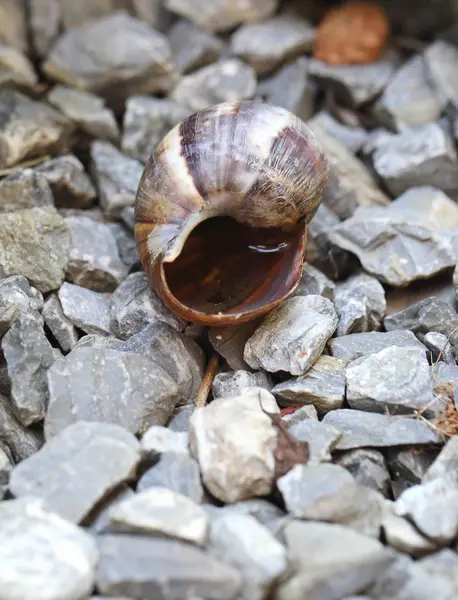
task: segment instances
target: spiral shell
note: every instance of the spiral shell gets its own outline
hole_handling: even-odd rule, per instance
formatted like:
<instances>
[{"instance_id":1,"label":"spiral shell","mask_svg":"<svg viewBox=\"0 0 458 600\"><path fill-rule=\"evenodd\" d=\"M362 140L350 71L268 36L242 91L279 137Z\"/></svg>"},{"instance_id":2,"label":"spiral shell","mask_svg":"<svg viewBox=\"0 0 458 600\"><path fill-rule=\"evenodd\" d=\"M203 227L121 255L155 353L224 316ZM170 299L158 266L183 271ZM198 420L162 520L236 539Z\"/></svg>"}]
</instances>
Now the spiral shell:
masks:
<instances>
[{"instance_id":1,"label":"spiral shell","mask_svg":"<svg viewBox=\"0 0 458 600\"><path fill-rule=\"evenodd\" d=\"M169 308L189 321L210 325L228 325L250 320L265 313L291 294L301 277L307 224L319 205L328 174L328 163L314 136L302 121L286 110L258 102L220 103L189 117L170 131L158 145L147 163L138 188L135 211L135 235L141 262L155 290Z\"/></svg>"}]
</instances>

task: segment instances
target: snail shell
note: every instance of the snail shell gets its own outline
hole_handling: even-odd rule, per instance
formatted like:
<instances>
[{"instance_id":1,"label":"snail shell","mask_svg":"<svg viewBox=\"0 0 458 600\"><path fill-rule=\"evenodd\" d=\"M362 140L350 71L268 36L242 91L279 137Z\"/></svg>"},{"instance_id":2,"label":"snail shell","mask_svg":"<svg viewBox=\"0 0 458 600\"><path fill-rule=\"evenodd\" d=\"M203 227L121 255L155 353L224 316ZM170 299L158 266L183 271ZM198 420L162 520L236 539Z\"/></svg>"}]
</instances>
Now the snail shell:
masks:
<instances>
[{"instance_id":1,"label":"snail shell","mask_svg":"<svg viewBox=\"0 0 458 600\"><path fill-rule=\"evenodd\" d=\"M227 103L217 105L191 116L172 129L156 147L144 170L137 193L135 211L135 235L140 258L156 292L170 309L191 322L209 325L229 325L248 321L266 313L292 293L301 278L307 224L319 205L328 174L328 163L314 136L302 121L286 110L257 102Z\"/></svg>"}]
</instances>

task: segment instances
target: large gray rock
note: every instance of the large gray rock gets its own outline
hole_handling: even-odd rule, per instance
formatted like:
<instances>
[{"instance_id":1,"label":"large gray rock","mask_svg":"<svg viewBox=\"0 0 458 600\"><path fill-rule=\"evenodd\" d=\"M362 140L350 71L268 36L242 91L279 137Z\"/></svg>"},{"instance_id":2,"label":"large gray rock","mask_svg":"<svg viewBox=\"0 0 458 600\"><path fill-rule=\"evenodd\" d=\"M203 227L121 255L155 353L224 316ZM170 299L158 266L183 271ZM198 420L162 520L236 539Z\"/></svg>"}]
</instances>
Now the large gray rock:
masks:
<instances>
[{"instance_id":1,"label":"large gray rock","mask_svg":"<svg viewBox=\"0 0 458 600\"><path fill-rule=\"evenodd\" d=\"M42 292L47 292L58 288L63 282L68 261L70 246L70 236L64 219L59 215L54 207L43 207L23 210L12 213L0 214L0 271L4 276L17 275L24 275L32 285Z\"/></svg>"},{"instance_id":2,"label":"large gray rock","mask_svg":"<svg viewBox=\"0 0 458 600\"><path fill-rule=\"evenodd\" d=\"M30 286L26 278L21 275L11 276L0 280L0 339L6 333L22 312L39 311L43 310L43 295L34 288Z\"/></svg>"},{"instance_id":3,"label":"large gray rock","mask_svg":"<svg viewBox=\"0 0 458 600\"><path fill-rule=\"evenodd\" d=\"M323 109L308 121L307 125L313 129L316 133L321 132L331 137L336 139L351 152L355 153L361 150L365 145L369 138L369 133L361 127L347 125L339 121L327 110Z\"/></svg>"},{"instance_id":4,"label":"large gray rock","mask_svg":"<svg viewBox=\"0 0 458 600\"><path fill-rule=\"evenodd\" d=\"M59 299L56 294L51 294L44 303L43 312L43 317L44 321L61 348L64 352L68 352L75 346L78 341L78 334L76 329L72 322L65 316Z\"/></svg>"},{"instance_id":5,"label":"large gray rock","mask_svg":"<svg viewBox=\"0 0 458 600\"><path fill-rule=\"evenodd\" d=\"M432 331L425 334L423 342L427 349L429 350L432 362L438 362L441 360L447 364L452 366L456 366L456 353L454 348L448 340L447 336L441 333Z\"/></svg>"},{"instance_id":6,"label":"large gray rock","mask_svg":"<svg viewBox=\"0 0 458 600\"><path fill-rule=\"evenodd\" d=\"M0 213L32 208L41 207L53 206L53 196L49 185L45 178L40 174L31 169L18 169L9 175L0 182Z\"/></svg>"},{"instance_id":7,"label":"large gray rock","mask_svg":"<svg viewBox=\"0 0 458 600\"><path fill-rule=\"evenodd\" d=\"M117 424L134 433L142 433L152 424L163 425L168 421L179 398L178 387L164 369L146 357L109 348L83 348L76 348L66 357L55 362L48 372L49 394L49 404L45 420L45 432L48 439L77 421L91 421Z\"/></svg>"},{"instance_id":8,"label":"large gray rock","mask_svg":"<svg viewBox=\"0 0 458 600\"><path fill-rule=\"evenodd\" d=\"M71 323L86 333L96 333L104 335L110 335L110 299L105 295L80 286L64 282L59 290L58 295L64 315L68 318Z\"/></svg>"},{"instance_id":9,"label":"large gray rock","mask_svg":"<svg viewBox=\"0 0 458 600\"><path fill-rule=\"evenodd\" d=\"M35 496L44 500L51 510L68 520L77 523L81 522L97 504L124 482L133 479L140 458L139 445L134 435L118 425L82 422L70 426L44 445L42 449L16 466L11 475L9 488L14 496Z\"/></svg>"},{"instance_id":10,"label":"large gray rock","mask_svg":"<svg viewBox=\"0 0 458 600\"><path fill-rule=\"evenodd\" d=\"M453 436L446 443L434 461L423 475L422 480L425 483L438 478L446 478L455 481L458 487L458 471L456 468L458 461L458 436Z\"/></svg>"},{"instance_id":11,"label":"large gray rock","mask_svg":"<svg viewBox=\"0 0 458 600\"><path fill-rule=\"evenodd\" d=\"M25 427L17 418L10 402L6 397L0 395L0 446L15 463L25 459L38 451L42 444L41 434Z\"/></svg>"},{"instance_id":12,"label":"large gray rock","mask_svg":"<svg viewBox=\"0 0 458 600\"><path fill-rule=\"evenodd\" d=\"M270 372L286 371L294 375L303 375L316 361L321 354L328 340L332 335L337 327L338 319L333 306L329 300L321 296L291 297L271 312L245 345L244 358L253 369L264 369Z\"/></svg>"},{"instance_id":13,"label":"large gray rock","mask_svg":"<svg viewBox=\"0 0 458 600\"><path fill-rule=\"evenodd\" d=\"M358 358L379 352L388 347L395 346L403 348L407 347L411 347L423 349L426 355L426 349L410 330L398 328L400 329L387 332L367 332L351 334L344 336L333 338L329 341L329 348L332 356L348 363Z\"/></svg>"},{"instance_id":14,"label":"large gray rock","mask_svg":"<svg viewBox=\"0 0 458 600\"><path fill-rule=\"evenodd\" d=\"M336 286L335 293L334 304L339 318L339 322L337 330L337 337L354 333L378 330L381 328L382 320L386 312L386 306L385 293L384 289L378 280L364 273L360 273L350 277L344 282Z\"/></svg>"},{"instance_id":15,"label":"large gray rock","mask_svg":"<svg viewBox=\"0 0 458 600\"><path fill-rule=\"evenodd\" d=\"M193 23L185 19L181 19L176 21L168 31L168 38L170 43L173 60L175 66L179 72L184 73L189 72L213 62L218 59L223 49L223 43L219 38L207 30L197 26Z\"/></svg>"},{"instance_id":16,"label":"large gray rock","mask_svg":"<svg viewBox=\"0 0 458 600\"><path fill-rule=\"evenodd\" d=\"M455 102L458 94L458 78L456 72L455 66L458 59L458 53L455 45L446 42L441 40L437 40L430 44L423 53L427 74L434 86L436 94L443 107L450 101Z\"/></svg>"},{"instance_id":17,"label":"large gray rock","mask_svg":"<svg viewBox=\"0 0 458 600\"><path fill-rule=\"evenodd\" d=\"M332 458L331 453L336 447L338 441L341 436L341 432L330 425L320 422L316 419L309 417L296 422L292 420L288 422L289 433L299 441L308 443L309 451L309 457L308 464L313 464L323 462L330 462Z\"/></svg>"},{"instance_id":18,"label":"large gray rock","mask_svg":"<svg viewBox=\"0 0 458 600\"><path fill-rule=\"evenodd\" d=\"M2 582L2 597L6 600L79 600L89 597L94 585L95 569L99 554L95 542L88 533L50 511L46 505L35 498L21 498L0 503L0 578Z\"/></svg>"}]
</instances>

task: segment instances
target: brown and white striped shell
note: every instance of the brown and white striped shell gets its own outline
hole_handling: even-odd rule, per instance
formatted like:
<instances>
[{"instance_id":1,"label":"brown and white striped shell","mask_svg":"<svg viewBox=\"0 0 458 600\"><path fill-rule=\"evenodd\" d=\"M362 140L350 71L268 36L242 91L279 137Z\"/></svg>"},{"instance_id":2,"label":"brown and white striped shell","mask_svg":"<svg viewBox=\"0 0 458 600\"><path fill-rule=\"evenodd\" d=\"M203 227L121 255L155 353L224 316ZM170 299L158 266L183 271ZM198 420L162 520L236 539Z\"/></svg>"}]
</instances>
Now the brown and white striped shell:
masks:
<instances>
[{"instance_id":1,"label":"brown and white striped shell","mask_svg":"<svg viewBox=\"0 0 458 600\"><path fill-rule=\"evenodd\" d=\"M314 136L302 121L286 110L258 102L221 103L191 116L171 130L157 146L146 166L138 188L135 211L135 235L140 258L156 292L169 308L189 321L209 325L230 325L250 320L266 313L292 293L301 278L307 224L319 205L328 174L328 163Z\"/></svg>"}]
</instances>

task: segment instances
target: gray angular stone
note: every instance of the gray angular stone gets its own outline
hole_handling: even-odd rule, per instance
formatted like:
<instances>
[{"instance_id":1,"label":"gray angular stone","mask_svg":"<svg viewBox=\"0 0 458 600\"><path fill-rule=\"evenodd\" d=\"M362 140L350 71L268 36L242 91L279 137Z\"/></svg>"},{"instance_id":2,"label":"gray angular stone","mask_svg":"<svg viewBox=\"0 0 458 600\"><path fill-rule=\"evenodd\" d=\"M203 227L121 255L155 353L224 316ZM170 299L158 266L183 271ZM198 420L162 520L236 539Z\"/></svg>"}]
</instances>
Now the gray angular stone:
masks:
<instances>
[{"instance_id":1,"label":"gray angular stone","mask_svg":"<svg viewBox=\"0 0 458 600\"><path fill-rule=\"evenodd\" d=\"M456 365L456 353L454 347L449 342L447 336L441 333L431 331L425 334L423 341L424 344L430 352L432 362L437 362L441 360L447 364L452 365Z\"/></svg>"},{"instance_id":2,"label":"gray angular stone","mask_svg":"<svg viewBox=\"0 0 458 600\"><path fill-rule=\"evenodd\" d=\"M124 155L110 143L101 141L94 141L91 145L91 169L98 189L100 205L107 216L118 217L123 208L134 204L137 189L143 170L142 164L138 161Z\"/></svg>"},{"instance_id":3,"label":"gray angular stone","mask_svg":"<svg viewBox=\"0 0 458 600\"><path fill-rule=\"evenodd\" d=\"M320 295L332 301L334 300L335 284L323 273L312 265L307 263L304 263L302 276L298 286L294 291L293 296L297 296Z\"/></svg>"},{"instance_id":4,"label":"gray angular stone","mask_svg":"<svg viewBox=\"0 0 458 600\"><path fill-rule=\"evenodd\" d=\"M173 598L191 598L198 595L210 600L231 600L235 598L241 586L241 577L237 571L210 556L202 550L181 542L136 535L104 535L97 537L100 557L96 573L96 587L104 596L126 594L140 598L160 600L169 600Z\"/></svg>"},{"instance_id":5,"label":"gray angular stone","mask_svg":"<svg viewBox=\"0 0 458 600\"><path fill-rule=\"evenodd\" d=\"M66 220L71 240L71 246L67 271L67 279L73 283L98 292L112 292L127 275L127 270L120 258L116 241L109 228L106 224L97 222L90 218L83 216L69 216Z\"/></svg>"},{"instance_id":6,"label":"gray angular stone","mask_svg":"<svg viewBox=\"0 0 458 600\"><path fill-rule=\"evenodd\" d=\"M116 424L80 422L69 426L49 441L35 454L24 460L13 469L10 480L10 490L14 496L35 496L44 500L51 510L68 520L79 524L90 512L94 506L124 482L133 479L140 458L139 445L134 435Z\"/></svg>"},{"instance_id":7,"label":"gray angular stone","mask_svg":"<svg viewBox=\"0 0 458 600\"><path fill-rule=\"evenodd\" d=\"M264 499L250 499L230 504L220 508L215 518L219 518L222 514L237 514L250 516L263 525L268 526L269 523L285 516L285 512L274 504Z\"/></svg>"},{"instance_id":8,"label":"gray angular stone","mask_svg":"<svg viewBox=\"0 0 458 600\"><path fill-rule=\"evenodd\" d=\"M171 99L195 112L205 109L215 104L228 101L237 102L246 99L251 99L255 94L257 82L256 74L253 68L236 58L229 58L206 66L183 77L171 93Z\"/></svg>"},{"instance_id":9,"label":"gray angular stone","mask_svg":"<svg viewBox=\"0 0 458 600\"><path fill-rule=\"evenodd\" d=\"M0 44L10 45L25 53L28 49L27 23L25 6L15 0L1 0L0 5L0 11L2 15L2 20L0 24Z\"/></svg>"},{"instance_id":10,"label":"gray angular stone","mask_svg":"<svg viewBox=\"0 0 458 600\"><path fill-rule=\"evenodd\" d=\"M458 436L452 436L446 443L434 461L423 475L422 480L423 483L427 483L438 478L445 478L455 482L458 487L458 472L456 468L458 461Z\"/></svg>"},{"instance_id":11,"label":"gray angular stone","mask_svg":"<svg viewBox=\"0 0 458 600\"><path fill-rule=\"evenodd\" d=\"M123 119L123 131L121 143L121 149L125 154L146 164L155 147L172 128L191 114L189 109L167 99L158 98L147 96L131 96L126 103L126 108Z\"/></svg>"},{"instance_id":12,"label":"gray angular stone","mask_svg":"<svg viewBox=\"0 0 458 600\"><path fill-rule=\"evenodd\" d=\"M91 181L85 172L84 167L77 157L71 154L64 154L44 163L35 168L35 172L44 176L51 188L53 195L55 205L59 207L76 208L87 208L93 204L96 196L96 192Z\"/></svg>"},{"instance_id":13,"label":"gray angular stone","mask_svg":"<svg viewBox=\"0 0 458 600\"><path fill-rule=\"evenodd\" d=\"M213 380L212 391L214 397L235 396L241 393L245 388L256 387L261 387L271 391L273 384L269 375L262 371L252 373L244 370L238 370L236 371L222 372L217 374Z\"/></svg>"},{"instance_id":14,"label":"gray angular stone","mask_svg":"<svg viewBox=\"0 0 458 600\"><path fill-rule=\"evenodd\" d=\"M411 347L422 349L426 352L425 348L412 331L399 328L401 329L387 332L367 332L350 334L345 336L329 339L329 349L332 356L348 363L361 357L376 353L388 347L395 346L402 348Z\"/></svg>"},{"instance_id":15,"label":"gray angular stone","mask_svg":"<svg viewBox=\"0 0 458 600\"><path fill-rule=\"evenodd\" d=\"M312 405L305 405L282 417L282 422L289 428L305 420L313 419L314 421L318 421L318 414L316 408Z\"/></svg>"},{"instance_id":16,"label":"gray angular stone","mask_svg":"<svg viewBox=\"0 0 458 600\"><path fill-rule=\"evenodd\" d=\"M441 191L428 185L410 189L386 207L364 207L357 209L353 216L334 228L330 233L330 238L336 245L357 255L364 269L375 276L381 281L394 286L404 286L418 279L426 279L456 264L456 231L458 223L458 209L455 203Z\"/></svg>"},{"instance_id":17,"label":"gray angular stone","mask_svg":"<svg viewBox=\"0 0 458 600\"><path fill-rule=\"evenodd\" d=\"M11 401L18 419L26 426L42 420L44 416L48 400L47 370L53 363L56 357L55 351L47 339L43 329L43 317L35 311L28 313L21 313L4 336L1 343L1 348L7 364L8 374L11 385Z\"/></svg>"},{"instance_id":18,"label":"gray angular stone","mask_svg":"<svg viewBox=\"0 0 458 600\"><path fill-rule=\"evenodd\" d=\"M204 499L204 491L201 482L199 466L195 460L188 456L169 451L164 451L161 454L158 462L144 473L138 482L137 487L137 493L155 486L158 486L169 489L190 498L197 504L201 504Z\"/></svg>"},{"instance_id":19,"label":"gray angular stone","mask_svg":"<svg viewBox=\"0 0 458 600\"><path fill-rule=\"evenodd\" d=\"M59 290L58 295L64 315L77 327L87 333L98 333L104 335L110 335L110 299L105 295L80 286L64 282Z\"/></svg>"},{"instance_id":20,"label":"gray angular stone","mask_svg":"<svg viewBox=\"0 0 458 600\"><path fill-rule=\"evenodd\" d=\"M338 441L341 436L341 432L335 428L331 426L318 421L312 418L308 418L292 424L289 427L289 432L298 440L308 442L310 455L308 464L312 464L331 461L331 452L336 446Z\"/></svg>"},{"instance_id":21,"label":"gray angular stone","mask_svg":"<svg viewBox=\"0 0 458 600\"><path fill-rule=\"evenodd\" d=\"M244 358L253 369L264 369L270 372L286 371L294 375L302 375L313 365L321 354L328 340L335 331L338 321L333 305L328 299L321 296L291 297L270 313L246 344L244 352Z\"/></svg>"},{"instance_id":22,"label":"gray angular stone","mask_svg":"<svg viewBox=\"0 0 458 600\"><path fill-rule=\"evenodd\" d=\"M186 73L192 71L215 61L218 59L223 49L223 44L220 39L207 30L197 26L193 23L185 19L181 19L174 23L168 32L168 37L174 64L178 71L182 73Z\"/></svg>"},{"instance_id":23,"label":"gray angular stone","mask_svg":"<svg viewBox=\"0 0 458 600\"><path fill-rule=\"evenodd\" d=\"M15 463L27 458L39 450L42 444L41 433L34 431L27 428L17 419L10 401L5 397L0 394L0 446Z\"/></svg>"},{"instance_id":24,"label":"gray angular stone","mask_svg":"<svg viewBox=\"0 0 458 600\"><path fill-rule=\"evenodd\" d=\"M231 39L231 52L243 60L255 69L258 74L264 75L275 70L288 60L303 54L311 50L315 36L315 28L297 15L280 14L260 23L244 24L236 30Z\"/></svg>"},{"instance_id":25,"label":"gray angular stone","mask_svg":"<svg viewBox=\"0 0 458 600\"><path fill-rule=\"evenodd\" d=\"M180 539L201 546L205 544L207 536L209 521L207 514L201 507L189 498L175 491L162 487L150 487L126 499L111 509L109 515L110 522L118 531L156 535Z\"/></svg>"},{"instance_id":26,"label":"gray angular stone","mask_svg":"<svg viewBox=\"0 0 458 600\"><path fill-rule=\"evenodd\" d=\"M420 533L413 524L406 519L391 513L387 512L383 520L382 525L384 535L389 545L399 552L411 555L411 556L418 557L434 552L437 548L437 544L427 538Z\"/></svg>"},{"instance_id":27,"label":"gray angular stone","mask_svg":"<svg viewBox=\"0 0 458 600\"><path fill-rule=\"evenodd\" d=\"M231 369L238 370L249 370L250 366L245 361L243 356L245 344L262 322L262 319L256 319L245 323L228 327L208 327L208 334L209 340L214 350L220 354L226 361Z\"/></svg>"},{"instance_id":28,"label":"gray angular stone","mask_svg":"<svg viewBox=\"0 0 458 600\"><path fill-rule=\"evenodd\" d=\"M254 518L248 515L227 513L213 519L210 530L208 548L209 553L239 571L242 577L242 588L238 596L239 600L262 600L267 597L274 583L279 580L286 571L288 566L288 560L286 548L274 538L272 534Z\"/></svg>"},{"instance_id":29,"label":"gray angular stone","mask_svg":"<svg viewBox=\"0 0 458 600\"><path fill-rule=\"evenodd\" d=\"M9 477L13 467L13 464L8 454L7 449L6 451L0 448L0 495L3 498L4 493L9 481Z\"/></svg>"},{"instance_id":30,"label":"gray angular stone","mask_svg":"<svg viewBox=\"0 0 458 600\"><path fill-rule=\"evenodd\" d=\"M373 489L381 493L384 497L389 497L390 483L390 474L388 471L383 454L377 450L371 449L356 449L345 452L335 460L337 464L347 469L352 475L356 484Z\"/></svg>"},{"instance_id":31,"label":"gray angular stone","mask_svg":"<svg viewBox=\"0 0 458 600\"><path fill-rule=\"evenodd\" d=\"M41 58L45 56L59 35L60 31L61 19L60 0L36 0L28 5L30 34L33 49L37 55Z\"/></svg>"},{"instance_id":32,"label":"gray angular stone","mask_svg":"<svg viewBox=\"0 0 458 600\"><path fill-rule=\"evenodd\" d=\"M25 277L21 275L18 275L0 279L0 339L4 335L22 312L39 311L43 310L43 298L41 293L30 285Z\"/></svg>"},{"instance_id":33,"label":"gray angular stone","mask_svg":"<svg viewBox=\"0 0 458 600\"><path fill-rule=\"evenodd\" d=\"M70 237L65 221L57 212L54 207L43 207L23 210L12 213L0 214L0 272L3 276L22 275L26 277L32 285L42 292L47 292L58 288L64 279L65 271L67 266L70 247Z\"/></svg>"},{"instance_id":34,"label":"gray angular stone","mask_svg":"<svg viewBox=\"0 0 458 600\"><path fill-rule=\"evenodd\" d=\"M458 161L453 139L439 123L428 123L428 124L407 128L398 134L386 140L376 148L373 157L373 165L376 172L393 195L398 196L413 187L426 186L431 186L443 191L454 198L458 198Z\"/></svg>"},{"instance_id":35,"label":"gray angular stone","mask_svg":"<svg viewBox=\"0 0 458 600\"><path fill-rule=\"evenodd\" d=\"M336 285L334 303L339 319L337 330L337 336L341 336L356 333L379 330L387 307L384 289L378 280L364 273L360 273L352 276L344 282Z\"/></svg>"},{"instance_id":36,"label":"gray angular stone","mask_svg":"<svg viewBox=\"0 0 458 600\"><path fill-rule=\"evenodd\" d=\"M429 468L433 463L440 450L429 448L423 448L419 452L416 448L392 448L388 450L387 457L388 467L394 479L402 479L406 481L410 484L414 484L421 483L422 479Z\"/></svg>"},{"instance_id":37,"label":"gray angular stone","mask_svg":"<svg viewBox=\"0 0 458 600\"><path fill-rule=\"evenodd\" d=\"M324 87L335 90L339 97L347 103L357 107L376 98L384 89L395 72L398 64L398 56L396 52L389 51L378 61L366 64L344 65L330 65L318 60L311 60L309 70L311 75Z\"/></svg>"},{"instance_id":38,"label":"gray angular stone","mask_svg":"<svg viewBox=\"0 0 458 600\"><path fill-rule=\"evenodd\" d=\"M181 406L177 406L172 417L168 424L168 428L174 431L188 432L190 419L193 413L195 408L195 404L189 404Z\"/></svg>"},{"instance_id":39,"label":"gray angular stone","mask_svg":"<svg viewBox=\"0 0 458 600\"><path fill-rule=\"evenodd\" d=\"M425 62L424 56L417 54L407 60L393 76L375 106L375 113L381 122L395 131L402 131L405 127L421 125L437 121L441 114L441 105L435 88L431 83Z\"/></svg>"},{"instance_id":40,"label":"gray angular stone","mask_svg":"<svg viewBox=\"0 0 458 600\"><path fill-rule=\"evenodd\" d=\"M203 408L196 409L190 419L190 446L192 455L198 460L204 484L214 497L228 503L269 494L273 486L275 466L274 453L277 442L278 432L267 413L279 414L279 410L274 398L268 391L261 388L247 388L240 396L232 397L218 398Z\"/></svg>"},{"instance_id":41,"label":"gray angular stone","mask_svg":"<svg viewBox=\"0 0 458 600\"><path fill-rule=\"evenodd\" d=\"M434 579L439 577L445 584L445 580L448 580L448 582L455 591L458 585L457 569L458 563L458 557L456 552L448 548L445 548L434 554L423 558L419 562L420 566Z\"/></svg>"},{"instance_id":42,"label":"gray angular stone","mask_svg":"<svg viewBox=\"0 0 458 600\"><path fill-rule=\"evenodd\" d=\"M165 7L172 12L188 19L204 29L217 32L230 30L235 26L245 22L255 22L263 20L275 12L278 5L278 0L249 0L242 4L233 0L220 0L211 3L201 0L165 0Z\"/></svg>"},{"instance_id":43,"label":"gray angular stone","mask_svg":"<svg viewBox=\"0 0 458 600\"><path fill-rule=\"evenodd\" d=\"M91 514L89 520L90 523L88 527L89 531L93 534L107 533L112 532L109 516L112 509L125 500L135 495L134 490L126 484L124 484L107 497Z\"/></svg>"},{"instance_id":44,"label":"gray angular stone","mask_svg":"<svg viewBox=\"0 0 458 600\"><path fill-rule=\"evenodd\" d=\"M338 140L345 148L354 153L359 152L367 142L370 134L364 129L360 127L346 125L340 122L327 110L322 110L307 122L307 126L312 127L315 132L321 131L326 135Z\"/></svg>"},{"instance_id":45,"label":"gray angular stone","mask_svg":"<svg viewBox=\"0 0 458 600\"><path fill-rule=\"evenodd\" d=\"M441 438L428 424L423 421L406 417L391 416L350 409L340 409L329 412L324 418L323 422L334 427L343 433L337 444L336 450L344 450L365 447L386 447L413 444L437 444L441 442Z\"/></svg>"},{"instance_id":46,"label":"gray angular stone","mask_svg":"<svg viewBox=\"0 0 458 600\"><path fill-rule=\"evenodd\" d=\"M84 131L94 137L116 143L120 136L120 131L113 112L105 106L103 99L87 92L62 85L55 85L47 95L47 99L49 103L57 108Z\"/></svg>"},{"instance_id":47,"label":"gray angular stone","mask_svg":"<svg viewBox=\"0 0 458 600\"><path fill-rule=\"evenodd\" d=\"M144 457L149 460L155 459L164 452L168 452L189 457L189 438L187 432L179 432L171 430L167 427L157 425L153 425L146 430L141 439L141 450Z\"/></svg>"},{"instance_id":48,"label":"gray angular stone","mask_svg":"<svg viewBox=\"0 0 458 600\"><path fill-rule=\"evenodd\" d=\"M0 578L2 582L2 596L7 600L18 598L22 600L78 600L89 597L94 584L95 568L98 558L98 550L95 542L89 534L50 511L47 506L35 498L21 498L0 503Z\"/></svg>"},{"instance_id":49,"label":"gray angular stone","mask_svg":"<svg viewBox=\"0 0 458 600\"><path fill-rule=\"evenodd\" d=\"M86 91L110 98L124 99L135 94L161 92L168 91L176 79L172 63L170 48L166 37L143 22L122 11L118 11L78 28L71 29L61 35L51 49L43 65L43 69L47 77Z\"/></svg>"},{"instance_id":50,"label":"gray angular stone","mask_svg":"<svg viewBox=\"0 0 458 600\"><path fill-rule=\"evenodd\" d=\"M121 260L127 268L129 272L135 271L140 268L140 260L135 239L131 232L123 223L115 222L109 222L107 225L114 237L117 245L119 255Z\"/></svg>"},{"instance_id":51,"label":"gray angular stone","mask_svg":"<svg viewBox=\"0 0 458 600\"><path fill-rule=\"evenodd\" d=\"M75 327L71 322L64 314L59 299L56 294L51 294L44 303L43 312L44 321L61 348L64 352L68 352L75 346L78 341L78 334Z\"/></svg>"},{"instance_id":52,"label":"gray angular stone","mask_svg":"<svg viewBox=\"0 0 458 600\"><path fill-rule=\"evenodd\" d=\"M43 102L33 101L21 93L8 88L9 89L0 89L0 168L9 167L25 159L41 156L49 152L54 152L62 148L66 142L73 128L71 122L63 115Z\"/></svg>"},{"instance_id":53,"label":"gray angular stone","mask_svg":"<svg viewBox=\"0 0 458 600\"><path fill-rule=\"evenodd\" d=\"M48 372L49 404L45 419L45 434L48 439L62 431L66 427L78 421L89 421L118 424L135 434L141 434L152 424L163 425L168 421L179 398L177 386L164 369L147 358L131 353L126 353L110 348L76 348L66 357L55 362Z\"/></svg>"},{"instance_id":54,"label":"gray angular stone","mask_svg":"<svg viewBox=\"0 0 458 600\"><path fill-rule=\"evenodd\" d=\"M458 95L458 79L455 68L458 57L458 52L454 45L441 40L436 40L425 49L423 56L428 76L433 84L438 98L443 108L449 101L455 102Z\"/></svg>"},{"instance_id":55,"label":"gray angular stone","mask_svg":"<svg viewBox=\"0 0 458 600\"><path fill-rule=\"evenodd\" d=\"M349 150L336 139L324 132L320 125L309 121L308 125L317 138L329 160L330 166L328 182L323 194L323 201L340 219L348 219L359 207L384 206L389 204L389 199L380 189L372 174L364 164Z\"/></svg>"},{"instance_id":56,"label":"gray angular stone","mask_svg":"<svg viewBox=\"0 0 458 600\"><path fill-rule=\"evenodd\" d=\"M31 169L18 169L9 175L0 182L0 213L6 212L6 213L29 208L53 206L53 198L51 190L46 180L43 176Z\"/></svg>"}]
</instances>

